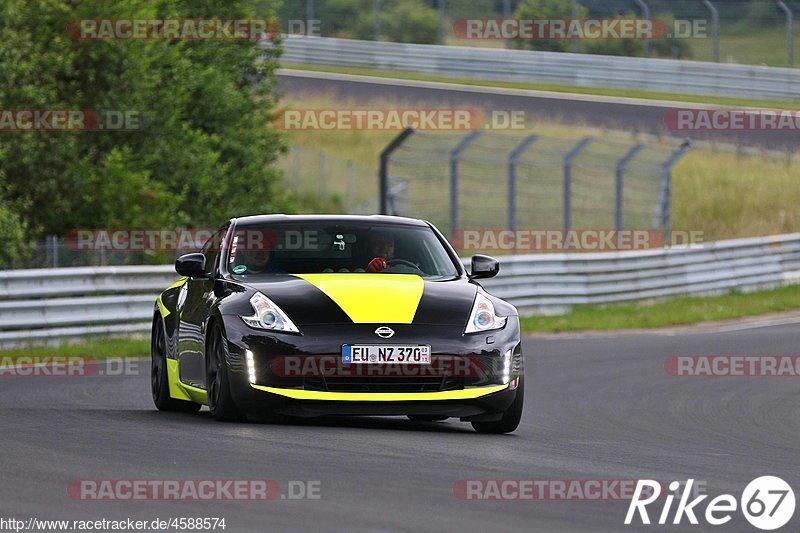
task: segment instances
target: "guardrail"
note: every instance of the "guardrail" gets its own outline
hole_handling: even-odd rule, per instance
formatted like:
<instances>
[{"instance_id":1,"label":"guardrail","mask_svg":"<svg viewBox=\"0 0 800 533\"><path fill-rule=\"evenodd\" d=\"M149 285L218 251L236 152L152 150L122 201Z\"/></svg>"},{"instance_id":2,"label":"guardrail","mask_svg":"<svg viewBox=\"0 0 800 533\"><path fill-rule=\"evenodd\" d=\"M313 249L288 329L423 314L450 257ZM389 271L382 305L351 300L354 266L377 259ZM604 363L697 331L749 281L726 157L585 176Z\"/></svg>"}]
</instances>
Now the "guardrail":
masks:
<instances>
[{"instance_id":1,"label":"guardrail","mask_svg":"<svg viewBox=\"0 0 800 533\"><path fill-rule=\"evenodd\" d=\"M563 83L577 86L629 88L666 92L757 98L793 99L800 97L800 69L701 62L696 61L638 58L550 52L396 43L313 37L291 37L284 40L281 62L293 64L328 65L406 71L454 77L496 80Z\"/></svg>"},{"instance_id":2,"label":"guardrail","mask_svg":"<svg viewBox=\"0 0 800 533\"><path fill-rule=\"evenodd\" d=\"M13 345L28 342L55 341L88 335L144 332L149 330L155 297L178 277L172 265L151 266L89 267L0 271L0 345Z\"/></svg>"},{"instance_id":3,"label":"guardrail","mask_svg":"<svg viewBox=\"0 0 800 533\"><path fill-rule=\"evenodd\" d=\"M483 283L488 291L513 303L525 314L558 314L577 304L599 304L683 295L710 295L734 290L747 291L800 282L800 233L769 237L720 241L696 247L663 249L633 252L614 252L575 254L542 254L502 257L500 275ZM171 265L134 267L97 267L8 271L0 272L0 345L58 340L95 334L148 332L156 295L177 278Z\"/></svg>"}]
</instances>

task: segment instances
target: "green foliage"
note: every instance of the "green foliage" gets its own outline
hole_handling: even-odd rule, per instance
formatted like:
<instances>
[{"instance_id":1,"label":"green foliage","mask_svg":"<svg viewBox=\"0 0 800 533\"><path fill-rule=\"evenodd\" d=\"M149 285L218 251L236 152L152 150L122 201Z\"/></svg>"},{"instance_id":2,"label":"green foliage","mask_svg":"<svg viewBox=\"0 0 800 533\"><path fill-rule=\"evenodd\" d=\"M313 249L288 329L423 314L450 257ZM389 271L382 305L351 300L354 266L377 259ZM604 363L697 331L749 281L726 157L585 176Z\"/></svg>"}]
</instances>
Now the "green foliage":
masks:
<instances>
[{"instance_id":1,"label":"green foliage","mask_svg":"<svg viewBox=\"0 0 800 533\"><path fill-rule=\"evenodd\" d=\"M396 42L409 43L432 44L438 42L439 30L439 15L436 9L431 8L420 0L402 0L388 5L381 13L382 38Z\"/></svg>"},{"instance_id":2,"label":"green foliage","mask_svg":"<svg viewBox=\"0 0 800 533\"><path fill-rule=\"evenodd\" d=\"M573 18L573 12L571 0L521 0L513 16L520 19L566 19ZM512 41L515 47L524 49L561 52L569 50L570 41L562 39L535 39L533 40L518 40ZM586 9L581 7L578 13L579 18L585 17L587 13Z\"/></svg>"},{"instance_id":3,"label":"green foliage","mask_svg":"<svg viewBox=\"0 0 800 533\"><path fill-rule=\"evenodd\" d=\"M37 234L64 234L73 228L128 227L214 226L230 216L293 209L278 183L279 175L272 164L284 148L282 138L270 124L270 112L275 105L274 78L279 46L268 52L263 62L258 60L262 53L255 41L227 40L78 40L66 33L67 23L80 18L221 18L248 18L255 15L246 2L222 0L117 0L110 2L86 0L5 0L0 5L0 109L83 109L139 112L144 128L133 131L39 132L0 132L0 195ZM262 10L257 17L273 16Z\"/></svg>"},{"instance_id":4,"label":"green foliage","mask_svg":"<svg viewBox=\"0 0 800 533\"><path fill-rule=\"evenodd\" d=\"M679 59L691 59L693 56L692 49L688 39L675 37L670 35L675 27L675 16L671 13L660 13L655 15L655 18L663 22L667 35L663 35L651 42L651 49L654 56L666 58Z\"/></svg>"},{"instance_id":5,"label":"green foliage","mask_svg":"<svg viewBox=\"0 0 800 533\"><path fill-rule=\"evenodd\" d=\"M7 268L11 268L19 264L30 256L30 248L27 243L26 236L27 227L17 214L8 207L0 203L0 269Z\"/></svg>"},{"instance_id":6,"label":"green foliage","mask_svg":"<svg viewBox=\"0 0 800 533\"><path fill-rule=\"evenodd\" d=\"M570 19L574 17L571 0L521 0L514 17L525 19ZM691 49L687 40L669 36L674 26L674 16L670 13L661 13L652 18L662 21L666 32L651 40L650 45L654 56L677 58L691 58ZM621 56L641 56L643 52L643 41L638 39L588 39L579 41L578 51L582 53ZM571 50L570 39L552 39L550 40L519 40L512 43L518 48L562 52ZM625 13L618 13L613 16L626 19L635 19L640 16L630 11ZM587 8L580 6L577 15L579 19L597 15L589 13Z\"/></svg>"}]
</instances>

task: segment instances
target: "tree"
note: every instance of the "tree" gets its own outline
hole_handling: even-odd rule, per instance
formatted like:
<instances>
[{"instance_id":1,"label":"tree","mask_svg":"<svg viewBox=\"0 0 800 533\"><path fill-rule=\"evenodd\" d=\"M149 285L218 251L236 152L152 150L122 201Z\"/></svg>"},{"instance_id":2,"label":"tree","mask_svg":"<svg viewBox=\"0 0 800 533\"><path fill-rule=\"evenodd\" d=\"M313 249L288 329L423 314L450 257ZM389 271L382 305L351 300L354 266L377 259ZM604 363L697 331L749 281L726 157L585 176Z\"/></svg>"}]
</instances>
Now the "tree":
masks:
<instances>
[{"instance_id":1,"label":"tree","mask_svg":"<svg viewBox=\"0 0 800 533\"><path fill-rule=\"evenodd\" d=\"M438 42L439 30L439 16L437 10L426 5L420 0L404 0L391 3L381 13L382 32L386 39L396 42L409 43L432 44Z\"/></svg>"},{"instance_id":2,"label":"tree","mask_svg":"<svg viewBox=\"0 0 800 533\"><path fill-rule=\"evenodd\" d=\"M30 247L27 243L26 226L21 220L17 214L12 211L9 207L0 203L0 269L13 268L19 264L30 256Z\"/></svg>"},{"instance_id":3,"label":"tree","mask_svg":"<svg viewBox=\"0 0 800 533\"><path fill-rule=\"evenodd\" d=\"M275 103L274 78L280 46L263 52L254 40L79 40L66 33L67 23L78 19L251 18L255 15L247 2L224 0L117 0L113 2L82 0L4 0L0 9L0 109L83 109L138 113L143 128L133 131L29 132L0 132L0 196L36 234L64 234L74 228L127 227L213 226L233 215L291 210L292 206L273 163L284 148L282 138L269 123Z\"/></svg>"},{"instance_id":4,"label":"tree","mask_svg":"<svg viewBox=\"0 0 800 533\"><path fill-rule=\"evenodd\" d=\"M521 19L573 19L572 5L570 0L522 0L517 7L514 18ZM562 52L568 49L569 41L565 39L533 39L531 40L517 40L513 41L515 47L524 49ZM580 8L578 16L583 18L587 13L585 8Z\"/></svg>"}]
</instances>

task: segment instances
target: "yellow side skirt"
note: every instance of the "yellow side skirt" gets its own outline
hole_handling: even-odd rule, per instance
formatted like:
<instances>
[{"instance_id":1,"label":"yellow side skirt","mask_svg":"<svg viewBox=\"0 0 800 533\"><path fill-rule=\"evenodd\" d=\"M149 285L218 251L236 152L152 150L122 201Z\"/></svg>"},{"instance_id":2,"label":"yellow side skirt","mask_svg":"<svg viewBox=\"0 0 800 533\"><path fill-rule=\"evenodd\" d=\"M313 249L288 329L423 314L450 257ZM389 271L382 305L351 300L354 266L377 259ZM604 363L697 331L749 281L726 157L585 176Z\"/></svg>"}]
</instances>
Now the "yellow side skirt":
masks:
<instances>
[{"instance_id":1,"label":"yellow side skirt","mask_svg":"<svg viewBox=\"0 0 800 533\"><path fill-rule=\"evenodd\" d=\"M397 393L367 392L333 392L280 388L255 385L250 385L255 389L295 399L308 400L351 401L365 401L369 402L384 401L455 400L472 399L481 397L507 389L509 385L500 385L470 388L461 390L430 392Z\"/></svg>"},{"instance_id":2,"label":"yellow side skirt","mask_svg":"<svg viewBox=\"0 0 800 533\"><path fill-rule=\"evenodd\" d=\"M176 399L195 402L203 405L207 405L207 392L203 390L182 383L179 378L179 363L176 359L167 358L167 368L170 397Z\"/></svg>"}]
</instances>

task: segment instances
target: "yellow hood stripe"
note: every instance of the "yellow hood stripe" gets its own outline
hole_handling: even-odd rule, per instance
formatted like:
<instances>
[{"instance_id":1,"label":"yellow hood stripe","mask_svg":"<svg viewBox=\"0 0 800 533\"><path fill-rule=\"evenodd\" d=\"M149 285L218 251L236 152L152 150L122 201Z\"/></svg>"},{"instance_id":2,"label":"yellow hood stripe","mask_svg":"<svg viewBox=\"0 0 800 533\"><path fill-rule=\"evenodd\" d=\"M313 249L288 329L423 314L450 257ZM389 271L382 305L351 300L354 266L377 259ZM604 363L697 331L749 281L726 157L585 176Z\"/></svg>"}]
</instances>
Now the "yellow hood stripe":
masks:
<instances>
[{"instance_id":1,"label":"yellow hood stripe","mask_svg":"<svg viewBox=\"0 0 800 533\"><path fill-rule=\"evenodd\" d=\"M413 274L358 273L324 273L322 274L297 274L296 276L314 285L334 301L350 318L355 323L383 323L410 324L413 320L423 292L424 282L420 276Z\"/></svg>"}]
</instances>

